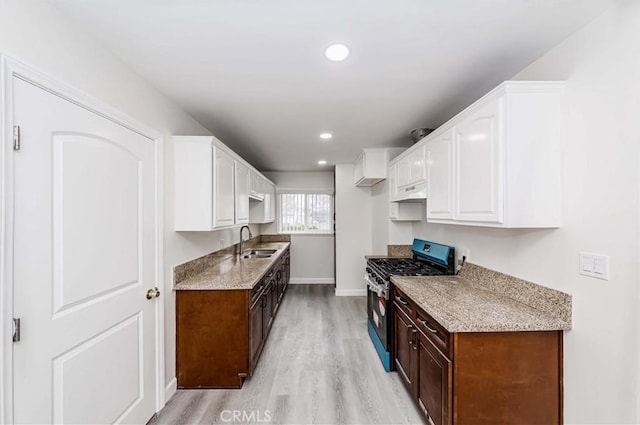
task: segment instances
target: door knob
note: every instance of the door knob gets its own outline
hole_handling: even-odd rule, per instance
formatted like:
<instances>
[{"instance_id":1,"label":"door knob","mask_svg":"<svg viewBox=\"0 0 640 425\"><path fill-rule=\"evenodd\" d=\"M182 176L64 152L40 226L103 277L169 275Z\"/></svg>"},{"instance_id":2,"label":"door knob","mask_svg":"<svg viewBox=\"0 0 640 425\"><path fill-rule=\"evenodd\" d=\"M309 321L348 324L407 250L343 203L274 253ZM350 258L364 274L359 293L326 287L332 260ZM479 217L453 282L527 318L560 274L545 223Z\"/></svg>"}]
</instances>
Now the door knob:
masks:
<instances>
[{"instance_id":1,"label":"door knob","mask_svg":"<svg viewBox=\"0 0 640 425\"><path fill-rule=\"evenodd\" d=\"M149 289L147 290L146 294L146 298L150 300L150 299L159 297L160 296L160 292L158 288L156 286L155 288Z\"/></svg>"}]
</instances>

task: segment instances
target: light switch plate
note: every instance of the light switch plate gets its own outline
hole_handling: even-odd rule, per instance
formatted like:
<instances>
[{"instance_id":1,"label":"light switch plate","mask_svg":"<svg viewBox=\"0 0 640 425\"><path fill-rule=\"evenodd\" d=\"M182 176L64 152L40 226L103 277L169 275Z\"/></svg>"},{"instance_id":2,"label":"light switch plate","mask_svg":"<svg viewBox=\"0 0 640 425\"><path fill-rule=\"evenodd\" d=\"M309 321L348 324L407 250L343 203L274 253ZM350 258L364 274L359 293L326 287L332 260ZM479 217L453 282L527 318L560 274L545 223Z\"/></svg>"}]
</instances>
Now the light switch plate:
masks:
<instances>
[{"instance_id":1,"label":"light switch plate","mask_svg":"<svg viewBox=\"0 0 640 425\"><path fill-rule=\"evenodd\" d=\"M579 252L579 273L583 275L605 280L609 280L609 256L605 255L587 252Z\"/></svg>"}]
</instances>

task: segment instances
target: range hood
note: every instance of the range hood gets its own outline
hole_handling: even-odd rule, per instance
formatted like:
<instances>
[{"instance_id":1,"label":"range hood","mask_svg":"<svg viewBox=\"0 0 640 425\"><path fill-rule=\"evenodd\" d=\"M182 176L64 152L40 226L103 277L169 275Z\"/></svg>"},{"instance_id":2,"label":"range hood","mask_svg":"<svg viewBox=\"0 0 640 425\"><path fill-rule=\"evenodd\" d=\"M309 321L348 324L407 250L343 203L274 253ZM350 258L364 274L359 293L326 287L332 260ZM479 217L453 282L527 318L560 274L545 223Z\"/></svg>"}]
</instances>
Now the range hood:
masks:
<instances>
[{"instance_id":1,"label":"range hood","mask_svg":"<svg viewBox=\"0 0 640 425\"><path fill-rule=\"evenodd\" d=\"M260 202L264 201L265 195L264 193L254 192L256 191L250 191L249 193L249 197L250 201L256 201Z\"/></svg>"}]
</instances>

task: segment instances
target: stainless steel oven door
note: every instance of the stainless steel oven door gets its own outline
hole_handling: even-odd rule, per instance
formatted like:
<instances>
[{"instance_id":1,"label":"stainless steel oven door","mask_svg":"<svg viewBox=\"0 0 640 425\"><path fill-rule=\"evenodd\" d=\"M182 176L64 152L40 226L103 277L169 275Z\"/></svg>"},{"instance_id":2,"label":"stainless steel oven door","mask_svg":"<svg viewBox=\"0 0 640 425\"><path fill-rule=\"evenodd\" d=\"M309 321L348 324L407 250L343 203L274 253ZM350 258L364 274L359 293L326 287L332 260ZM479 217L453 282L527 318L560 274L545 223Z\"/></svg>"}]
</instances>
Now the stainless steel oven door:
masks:
<instances>
[{"instance_id":1,"label":"stainless steel oven door","mask_svg":"<svg viewBox=\"0 0 640 425\"><path fill-rule=\"evenodd\" d=\"M383 346L389 352L388 330L391 325L390 323L388 305L389 307L388 290L382 285L378 284L367 276L368 289L367 296L367 309L369 321L375 330Z\"/></svg>"}]
</instances>

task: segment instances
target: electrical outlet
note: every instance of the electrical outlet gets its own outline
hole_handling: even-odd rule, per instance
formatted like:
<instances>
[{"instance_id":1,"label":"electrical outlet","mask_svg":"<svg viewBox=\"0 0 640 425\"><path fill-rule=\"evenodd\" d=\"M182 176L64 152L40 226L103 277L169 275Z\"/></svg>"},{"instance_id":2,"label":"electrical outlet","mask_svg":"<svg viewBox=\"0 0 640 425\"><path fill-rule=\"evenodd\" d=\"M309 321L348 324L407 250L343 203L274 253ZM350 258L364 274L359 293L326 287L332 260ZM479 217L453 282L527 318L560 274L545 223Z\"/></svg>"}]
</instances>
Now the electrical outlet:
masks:
<instances>
[{"instance_id":1,"label":"electrical outlet","mask_svg":"<svg viewBox=\"0 0 640 425\"><path fill-rule=\"evenodd\" d=\"M604 280L609 280L609 257L605 255L586 252L579 252L579 274Z\"/></svg>"},{"instance_id":2,"label":"electrical outlet","mask_svg":"<svg viewBox=\"0 0 640 425\"><path fill-rule=\"evenodd\" d=\"M463 249L463 256L467 258L465 259L468 260L470 255L470 250L468 248L464 248L466 249Z\"/></svg>"}]
</instances>

